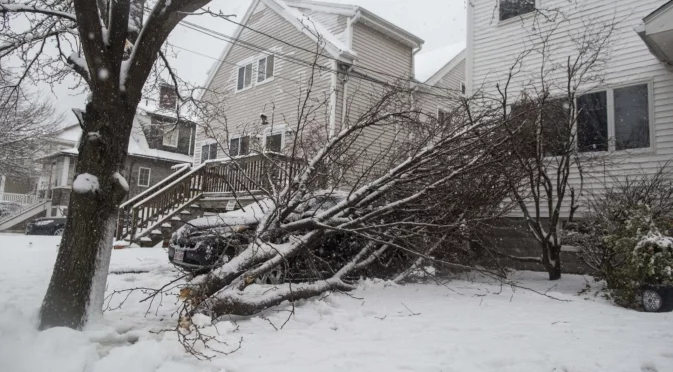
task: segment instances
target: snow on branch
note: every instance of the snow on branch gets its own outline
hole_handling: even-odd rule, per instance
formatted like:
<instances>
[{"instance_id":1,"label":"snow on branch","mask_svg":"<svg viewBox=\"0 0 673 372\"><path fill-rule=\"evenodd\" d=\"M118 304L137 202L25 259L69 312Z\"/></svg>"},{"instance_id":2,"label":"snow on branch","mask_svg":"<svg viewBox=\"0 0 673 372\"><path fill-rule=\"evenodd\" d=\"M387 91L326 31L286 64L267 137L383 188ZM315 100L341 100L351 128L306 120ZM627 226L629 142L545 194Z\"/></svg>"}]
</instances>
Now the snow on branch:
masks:
<instances>
[{"instance_id":1,"label":"snow on branch","mask_svg":"<svg viewBox=\"0 0 673 372\"><path fill-rule=\"evenodd\" d=\"M40 8L34 5L24 4L12 4L5 2L0 2L0 13L34 13L57 17L66 19L77 23L77 19L75 15L71 13L55 10L43 8Z\"/></svg>"}]
</instances>

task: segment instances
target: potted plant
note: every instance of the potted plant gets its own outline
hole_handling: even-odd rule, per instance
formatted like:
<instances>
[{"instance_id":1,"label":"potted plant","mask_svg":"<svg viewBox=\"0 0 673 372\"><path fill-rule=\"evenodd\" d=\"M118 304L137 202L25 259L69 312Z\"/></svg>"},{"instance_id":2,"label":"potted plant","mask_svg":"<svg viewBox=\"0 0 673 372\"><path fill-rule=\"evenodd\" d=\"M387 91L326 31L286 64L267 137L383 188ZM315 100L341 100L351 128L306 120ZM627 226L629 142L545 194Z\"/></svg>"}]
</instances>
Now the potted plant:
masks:
<instances>
[{"instance_id":1,"label":"potted plant","mask_svg":"<svg viewBox=\"0 0 673 372\"><path fill-rule=\"evenodd\" d=\"M642 293L641 302L644 310L648 312L656 312L673 311L673 238L663 235L655 228L639 241L634 250L631 259L632 266L635 274L642 286Z\"/></svg>"}]
</instances>

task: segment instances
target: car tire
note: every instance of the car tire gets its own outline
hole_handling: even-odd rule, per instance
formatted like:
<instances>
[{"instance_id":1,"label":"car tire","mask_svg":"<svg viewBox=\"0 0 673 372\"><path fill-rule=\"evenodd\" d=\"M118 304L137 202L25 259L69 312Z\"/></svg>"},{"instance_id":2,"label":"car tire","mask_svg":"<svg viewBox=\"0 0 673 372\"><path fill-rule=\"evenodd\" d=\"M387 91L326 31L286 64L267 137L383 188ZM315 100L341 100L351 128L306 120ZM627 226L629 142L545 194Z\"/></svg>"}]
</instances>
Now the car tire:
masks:
<instances>
[{"instance_id":1,"label":"car tire","mask_svg":"<svg viewBox=\"0 0 673 372\"><path fill-rule=\"evenodd\" d=\"M658 312L662 309L664 300L660 294L656 290L652 289L646 289L642 294L642 303L643 309L647 312Z\"/></svg>"},{"instance_id":2,"label":"car tire","mask_svg":"<svg viewBox=\"0 0 673 372\"><path fill-rule=\"evenodd\" d=\"M61 236L63 235L64 229L63 227L56 229L53 234L55 236Z\"/></svg>"}]
</instances>

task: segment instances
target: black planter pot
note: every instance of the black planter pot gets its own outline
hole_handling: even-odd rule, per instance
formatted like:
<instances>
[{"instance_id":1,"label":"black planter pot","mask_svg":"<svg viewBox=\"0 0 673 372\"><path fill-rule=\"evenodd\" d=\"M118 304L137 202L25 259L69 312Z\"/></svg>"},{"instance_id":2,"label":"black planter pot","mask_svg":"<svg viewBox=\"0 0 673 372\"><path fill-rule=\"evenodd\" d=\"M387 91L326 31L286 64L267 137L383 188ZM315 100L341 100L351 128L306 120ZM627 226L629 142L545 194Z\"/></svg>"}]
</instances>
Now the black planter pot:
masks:
<instances>
[{"instance_id":1,"label":"black planter pot","mask_svg":"<svg viewBox=\"0 0 673 372\"><path fill-rule=\"evenodd\" d=\"M650 285L643 287L642 298L642 303L643 309L647 312L669 312L673 311L673 286L657 286Z\"/></svg>"}]
</instances>

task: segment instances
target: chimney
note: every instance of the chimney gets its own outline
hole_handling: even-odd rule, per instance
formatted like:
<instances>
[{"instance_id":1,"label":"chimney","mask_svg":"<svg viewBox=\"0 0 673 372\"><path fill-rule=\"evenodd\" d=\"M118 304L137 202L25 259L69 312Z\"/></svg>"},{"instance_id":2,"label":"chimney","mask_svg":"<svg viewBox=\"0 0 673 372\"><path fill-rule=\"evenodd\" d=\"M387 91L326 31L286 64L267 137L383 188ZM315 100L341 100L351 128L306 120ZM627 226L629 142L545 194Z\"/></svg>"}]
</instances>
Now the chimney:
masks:
<instances>
[{"instance_id":1,"label":"chimney","mask_svg":"<svg viewBox=\"0 0 673 372\"><path fill-rule=\"evenodd\" d=\"M159 107L160 109L175 110L177 106L177 95L174 87L168 84L161 84L160 88Z\"/></svg>"}]
</instances>

